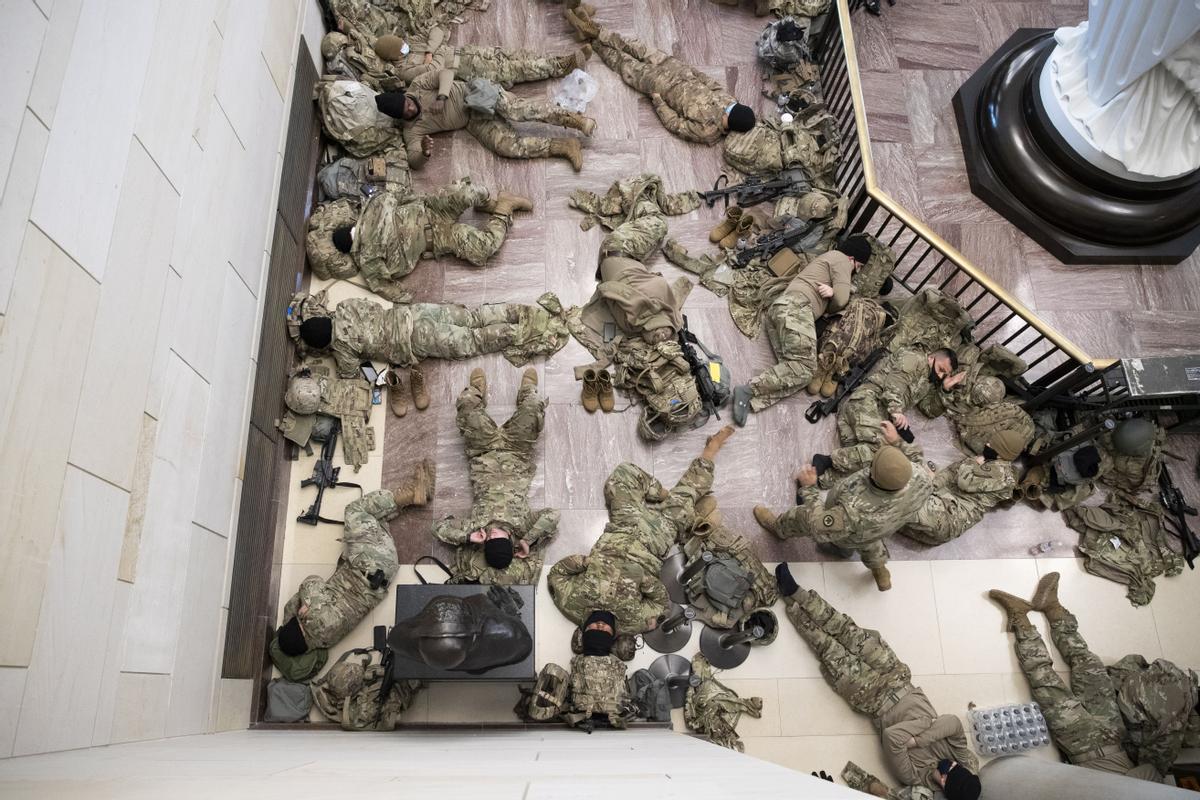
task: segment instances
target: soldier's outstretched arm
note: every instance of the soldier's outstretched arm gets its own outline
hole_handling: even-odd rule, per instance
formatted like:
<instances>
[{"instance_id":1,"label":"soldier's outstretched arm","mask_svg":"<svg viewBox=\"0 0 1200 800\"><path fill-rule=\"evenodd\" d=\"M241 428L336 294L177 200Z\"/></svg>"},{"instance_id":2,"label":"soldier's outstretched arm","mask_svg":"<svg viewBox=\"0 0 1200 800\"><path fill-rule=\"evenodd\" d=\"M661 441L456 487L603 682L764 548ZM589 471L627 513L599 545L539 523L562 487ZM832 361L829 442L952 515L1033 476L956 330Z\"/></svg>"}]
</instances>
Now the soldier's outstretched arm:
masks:
<instances>
[{"instance_id":1,"label":"soldier's outstretched arm","mask_svg":"<svg viewBox=\"0 0 1200 800\"><path fill-rule=\"evenodd\" d=\"M669 131L682 138L703 144L710 145L715 143L721 138L721 131L713 126L696 122L680 115L665 102L659 95L655 94L651 98L654 109L661 122Z\"/></svg>"},{"instance_id":2,"label":"soldier's outstretched arm","mask_svg":"<svg viewBox=\"0 0 1200 800\"><path fill-rule=\"evenodd\" d=\"M665 586L657 577L648 575L643 578L640 589L643 598L642 607L643 611L639 616L648 623L655 622L659 617L667 612L669 605L669 596Z\"/></svg>"},{"instance_id":3,"label":"soldier's outstretched arm","mask_svg":"<svg viewBox=\"0 0 1200 800\"><path fill-rule=\"evenodd\" d=\"M660 502L666 498L667 494L657 479L635 464L624 462L613 469L605 483L604 492L607 508L613 513L631 508L641 507L649 500Z\"/></svg>"},{"instance_id":4,"label":"soldier's outstretched arm","mask_svg":"<svg viewBox=\"0 0 1200 800\"><path fill-rule=\"evenodd\" d=\"M471 531L466 529L464 522L450 516L436 522L433 527L433 534L440 541L453 546L463 546L469 544Z\"/></svg>"},{"instance_id":5,"label":"soldier's outstretched arm","mask_svg":"<svg viewBox=\"0 0 1200 800\"><path fill-rule=\"evenodd\" d=\"M412 294L404 290L403 285L400 281L392 280L382 280L374 276L369 276L364 274L363 278L369 289L374 293L391 302L404 304L412 302L413 298Z\"/></svg>"},{"instance_id":6,"label":"soldier's outstretched arm","mask_svg":"<svg viewBox=\"0 0 1200 800\"><path fill-rule=\"evenodd\" d=\"M533 524L523 538L531 546L548 541L556 535L560 519L560 512L556 509L547 508L539 511Z\"/></svg>"}]
</instances>

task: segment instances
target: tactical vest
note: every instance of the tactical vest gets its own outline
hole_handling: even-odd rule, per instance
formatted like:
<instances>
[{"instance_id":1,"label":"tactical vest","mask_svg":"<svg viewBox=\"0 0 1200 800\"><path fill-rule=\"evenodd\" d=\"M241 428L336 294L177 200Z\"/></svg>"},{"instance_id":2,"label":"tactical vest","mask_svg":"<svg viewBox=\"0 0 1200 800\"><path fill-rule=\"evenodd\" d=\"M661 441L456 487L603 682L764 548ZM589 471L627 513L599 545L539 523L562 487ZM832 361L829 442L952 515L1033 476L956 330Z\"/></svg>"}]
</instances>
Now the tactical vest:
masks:
<instances>
[{"instance_id":1,"label":"tactical vest","mask_svg":"<svg viewBox=\"0 0 1200 800\"><path fill-rule=\"evenodd\" d=\"M856 296L851 299L847 305L824 330L820 337L817 359L817 374L835 380L848 371L851 364L861 363L873 351L880 346L888 317L887 313L879 303L872 299Z\"/></svg>"},{"instance_id":2,"label":"tactical vest","mask_svg":"<svg viewBox=\"0 0 1200 800\"><path fill-rule=\"evenodd\" d=\"M400 130L390 118L378 111L374 99L377 93L365 85L353 81L322 79L315 87L314 94L318 104L325 133L340 143L352 156L365 157L386 146L399 146L402 142Z\"/></svg>"},{"instance_id":3,"label":"tactical vest","mask_svg":"<svg viewBox=\"0 0 1200 800\"><path fill-rule=\"evenodd\" d=\"M547 663L539 672L536 683L532 689L521 688L522 696L513 711L519 718L529 721L547 722L556 719L565 708L571 683L571 675L564 669L555 663Z\"/></svg>"},{"instance_id":4,"label":"tactical vest","mask_svg":"<svg viewBox=\"0 0 1200 800\"><path fill-rule=\"evenodd\" d=\"M645 407L638 425L638 433L644 439L658 441L675 431L683 428L702 414L703 408L694 379L677 342L673 340L651 344L636 339L624 339L620 349L620 359L615 366L615 384L636 394L643 402Z\"/></svg>"},{"instance_id":5,"label":"tactical vest","mask_svg":"<svg viewBox=\"0 0 1200 800\"><path fill-rule=\"evenodd\" d=\"M784 69L800 63L812 61L808 39L810 20L804 18L796 19L789 16L769 24L760 35L756 43L758 58L775 70Z\"/></svg>"},{"instance_id":6,"label":"tactical vest","mask_svg":"<svg viewBox=\"0 0 1200 800\"><path fill-rule=\"evenodd\" d=\"M732 623L741 615L743 601L753 588L753 578L748 570L732 555L713 550L714 558L690 578L684 588L690 601L707 621L711 622L715 611ZM705 540L701 537L693 537L686 542L683 551L689 567L703 557ZM716 627L729 627L724 624Z\"/></svg>"},{"instance_id":7,"label":"tactical vest","mask_svg":"<svg viewBox=\"0 0 1200 800\"><path fill-rule=\"evenodd\" d=\"M569 713L562 716L569 724L576 725L598 713L607 716L610 724L615 728L624 728L627 720L634 712L633 704L627 688L625 664L616 656L611 654L604 656L591 656L577 655L572 659L570 671Z\"/></svg>"},{"instance_id":8,"label":"tactical vest","mask_svg":"<svg viewBox=\"0 0 1200 800\"><path fill-rule=\"evenodd\" d=\"M930 351L946 347L957 348L965 339L964 333L968 331L973 322L969 315L954 298L935 288L926 288L905 302L900 311L900 318L892 330L888 346L889 350L894 353L902 349L908 349Z\"/></svg>"},{"instance_id":9,"label":"tactical vest","mask_svg":"<svg viewBox=\"0 0 1200 800\"><path fill-rule=\"evenodd\" d=\"M1113 446L1111 433L1107 433L1101 438L1100 445L1111 456L1112 466L1108 473L1103 477L1103 481L1111 486L1131 492L1138 493L1156 485L1161 467L1161 457L1166 434L1162 428L1156 426L1156 430L1149 454L1145 456L1131 456L1122 454Z\"/></svg>"},{"instance_id":10,"label":"tactical vest","mask_svg":"<svg viewBox=\"0 0 1200 800\"><path fill-rule=\"evenodd\" d=\"M1128 655L1107 669L1116 689L1116 700L1127 729L1126 749L1137 764L1152 763L1161 774L1167 774L1185 743L1184 736L1196 706L1198 694L1196 673L1179 667L1170 661L1158 659L1149 664L1141 655Z\"/></svg>"},{"instance_id":11,"label":"tactical vest","mask_svg":"<svg viewBox=\"0 0 1200 800\"><path fill-rule=\"evenodd\" d=\"M313 681L311 685L314 705L329 719L339 723L345 731L388 731L394 729L423 686L419 680L396 680L381 707L380 696L385 680L385 667L373 659L375 651L361 648L346 651L325 675ZM355 660L350 660L350 656L360 656Z\"/></svg>"},{"instance_id":12,"label":"tactical vest","mask_svg":"<svg viewBox=\"0 0 1200 800\"><path fill-rule=\"evenodd\" d=\"M856 271L852 278L852 282L856 288L856 293L859 298L875 298L879 296L883 285L887 278L891 277L895 267L895 254L891 249L871 234L863 234L871 246L871 255L866 264Z\"/></svg>"}]
</instances>

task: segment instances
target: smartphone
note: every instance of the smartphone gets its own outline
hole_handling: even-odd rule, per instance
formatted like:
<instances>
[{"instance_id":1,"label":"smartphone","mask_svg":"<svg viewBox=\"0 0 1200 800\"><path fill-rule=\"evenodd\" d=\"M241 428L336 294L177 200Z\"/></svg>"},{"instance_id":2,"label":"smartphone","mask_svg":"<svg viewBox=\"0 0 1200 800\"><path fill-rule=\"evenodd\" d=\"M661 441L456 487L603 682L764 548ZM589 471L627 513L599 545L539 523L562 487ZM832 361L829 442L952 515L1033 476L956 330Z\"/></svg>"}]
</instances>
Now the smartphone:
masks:
<instances>
[{"instance_id":1,"label":"smartphone","mask_svg":"<svg viewBox=\"0 0 1200 800\"><path fill-rule=\"evenodd\" d=\"M360 363L360 368L364 377L371 385L375 385L378 379L379 374L370 361L364 361Z\"/></svg>"}]
</instances>

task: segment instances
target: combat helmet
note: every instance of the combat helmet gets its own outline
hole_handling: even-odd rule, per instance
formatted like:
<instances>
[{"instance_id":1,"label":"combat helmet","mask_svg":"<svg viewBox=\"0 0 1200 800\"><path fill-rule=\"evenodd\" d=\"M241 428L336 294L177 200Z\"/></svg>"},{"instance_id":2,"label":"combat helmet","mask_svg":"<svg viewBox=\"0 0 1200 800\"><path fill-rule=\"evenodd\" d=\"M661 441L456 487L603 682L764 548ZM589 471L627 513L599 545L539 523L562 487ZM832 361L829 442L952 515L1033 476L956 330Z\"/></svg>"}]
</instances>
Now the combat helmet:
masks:
<instances>
[{"instance_id":1,"label":"combat helmet","mask_svg":"<svg viewBox=\"0 0 1200 800\"><path fill-rule=\"evenodd\" d=\"M1156 433L1156 427L1150 420L1140 417L1135 417L1119 423L1112 435L1112 442L1116 451L1123 455L1133 457L1146 457L1151 451Z\"/></svg>"},{"instance_id":2,"label":"combat helmet","mask_svg":"<svg viewBox=\"0 0 1200 800\"><path fill-rule=\"evenodd\" d=\"M320 382L306 371L302 371L291 378L284 396L284 402L288 409L296 414L305 415L313 414L319 409L321 401L321 389Z\"/></svg>"}]
</instances>

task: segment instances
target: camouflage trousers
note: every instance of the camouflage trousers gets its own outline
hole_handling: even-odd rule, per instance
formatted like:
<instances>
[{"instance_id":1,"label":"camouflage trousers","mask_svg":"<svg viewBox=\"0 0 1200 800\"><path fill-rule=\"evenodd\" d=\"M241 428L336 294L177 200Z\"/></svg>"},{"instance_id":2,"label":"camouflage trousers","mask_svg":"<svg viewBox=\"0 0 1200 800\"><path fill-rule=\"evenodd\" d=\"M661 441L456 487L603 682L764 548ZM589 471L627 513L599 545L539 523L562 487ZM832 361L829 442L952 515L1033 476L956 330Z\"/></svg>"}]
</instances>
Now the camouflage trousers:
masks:
<instances>
[{"instance_id":1,"label":"camouflage trousers","mask_svg":"<svg viewBox=\"0 0 1200 800\"><path fill-rule=\"evenodd\" d=\"M544 158L549 156L552 139L544 136L520 135L511 123L518 122L539 122L581 130L587 117L543 101L521 98L502 91L493 116L473 112L466 127L467 131L487 149L502 157L518 159Z\"/></svg>"},{"instance_id":2,"label":"camouflage trousers","mask_svg":"<svg viewBox=\"0 0 1200 800\"><path fill-rule=\"evenodd\" d=\"M489 47L468 45L458 47L459 66L456 73L460 79L468 81L476 77L482 77L499 84L507 89L516 84L563 77L575 68L572 56L559 57L543 55L527 50L504 50L498 47Z\"/></svg>"},{"instance_id":3,"label":"camouflage trousers","mask_svg":"<svg viewBox=\"0 0 1200 800\"><path fill-rule=\"evenodd\" d=\"M439 188L424 197L423 201L430 214L432 234L431 248L436 257L451 254L476 266L481 266L499 250L505 239L509 225L509 218L498 215L491 215L482 228L458 222L459 217L469 208L477 208L486 203L490 195L488 189L462 180L453 184Z\"/></svg>"},{"instance_id":4,"label":"camouflage trousers","mask_svg":"<svg viewBox=\"0 0 1200 800\"><path fill-rule=\"evenodd\" d=\"M468 458L473 459L486 454L502 452L513 453L525 458L532 458L534 448L543 426L545 411L545 403L539 395L536 385L523 384L518 392L515 411L502 425L498 425L487 411L487 398L474 386L468 386L459 396L457 403L456 422L465 444Z\"/></svg>"},{"instance_id":5,"label":"camouflage trousers","mask_svg":"<svg viewBox=\"0 0 1200 800\"><path fill-rule=\"evenodd\" d=\"M614 31L602 28L599 36L593 43L597 54L610 69L619 74L625 83L636 90L647 95L658 93L664 96L682 80L687 80L693 77L694 70L674 57L635 38L627 38Z\"/></svg>"},{"instance_id":6,"label":"camouflage trousers","mask_svg":"<svg viewBox=\"0 0 1200 800\"><path fill-rule=\"evenodd\" d=\"M1121 744L1125 734L1125 726L1117 703L1115 687L1103 662L1089 650L1073 614L1050 622L1050 631L1055 646L1070 669L1070 686L1066 684L1056 671L1045 643L1033 625L1017 627L1015 650L1021 669L1027 677L1033 698L1040 706L1055 744L1075 763L1083 762L1100 748Z\"/></svg>"},{"instance_id":7,"label":"camouflage trousers","mask_svg":"<svg viewBox=\"0 0 1200 800\"><path fill-rule=\"evenodd\" d=\"M777 361L776 365L755 376L750 383L752 393L751 406L754 411L760 411L797 392L809 383L817 364L817 338L812 308L807 300L785 293L776 299L766 310L765 328Z\"/></svg>"},{"instance_id":8,"label":"camouflage trousers","mask_svg":"<svg viewBox=\"0 0 1200 800\"><path fill-rule=\"evenodd\" d=\"M976 503L965 504L957 502L948 489L932 493L917 514L916 521L901 529L901 533L911 539L930 546L934 546L947 543L959 537L982 519L984 513ZM943 500L943 495L949 496Z\"/></svg>"},{"instance_id":9,"label":"camouflage trousers","mask_svg":"<svg viewBox=\"0 0 1200 800\"><path fill-rule=\"evenodd\" d=\"M643 263L661 247L667 232L667 224L661 212L654 214L648 214L628 220L606 235L602 241L600 251L600 261L609 253L618 252Z\"/></svg>"},{"instance_id":10,"label":"camouflage trousers","mask_svg":"<svg viewBox=\"0 0 1200 800\"><path fill-rule=\"evenodd\" d=\"M847 762L840 775L847 786L857 791L869 794L869 788L873 782L886 785L883 781L853 762ZM886 800L933 800L934 794L930 789L924 786L905 786L897 788L889 788Z\"/></svg>"},{"instance_id":11,"label":"camouflage trousers","mask_svg":"<svg viewBox=\"0 0 1200 800\"><path fill-rule=\"evenodd\" d=\"M520 366L536 355L546 355L557 351L565 343L567 335L565 324L541 307L519 304L499 303L470 308L455 304L418 303L410 305L412 322L411 347L414 362L432 358L454 360L466 359L483 354L503 351L510 362Z\"/></svg>"},{"instance_id":12,"label":"camouflage trousers","mask_svg":"<svg viewBox=\"0 0 1200 800\"><path fill-rule=\"evenodd\" d=\"M778 536L783 539L798 537L814 538L816 541L855 551L864 565L869 569L885 566L890 558L890 554L883 538L866 541L860 541L853 531L845 531L840 534L832 534L822 530L816 536L810 528L809 516L805 514L803 506L795 506L777 517Z\"/></svg>"},{"instance_id":13,"label":"camouflage trousers","mask_svg":"<svg viewBox=\"0 0 1200 800\"><path fill-rule=\"evenodd\" d=\"M834 468L842 472L853 472L866 466L872 461L875 452L883 442L883 434L880 426L885 419L880 401L874 392L867 388L854 392L837 411L837 429L841 446L831 452Z\"/></svg>"},{"instance_id":14,"label":"camouflage trousers","mask_svg":"<svg viewBox=\"0 0 1200 800\"><path fill-rule=\"evenodd\" d=\"M802 589L785 599L787 617L820 661L822 674L836 693L858 712L875 717L911 685L911 670L898 657L877 631L860 628L849 616L838 611L813 591Z\"/></svg>"}]
</instances>

